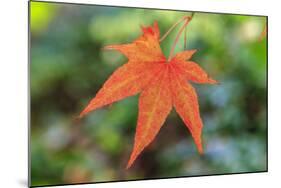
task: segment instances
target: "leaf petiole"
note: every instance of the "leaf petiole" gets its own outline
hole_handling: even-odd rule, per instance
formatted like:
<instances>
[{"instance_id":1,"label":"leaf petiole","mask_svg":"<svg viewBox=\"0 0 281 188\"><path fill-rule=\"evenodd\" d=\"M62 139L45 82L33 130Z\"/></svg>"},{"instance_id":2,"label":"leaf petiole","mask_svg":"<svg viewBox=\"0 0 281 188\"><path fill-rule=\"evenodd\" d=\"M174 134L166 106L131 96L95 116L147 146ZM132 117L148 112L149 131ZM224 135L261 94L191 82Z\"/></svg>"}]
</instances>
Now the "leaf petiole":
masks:
<instances>
[{"instance_id":1,"label":"leaf petiole","mask_svg":"<svg viewBox=\"0 0 281 188\"><path fill-rule=\"evenodd\" d=\"M187 30L186 32L186 27L193 17L194 16L194 12L190 15L192 16L184 16L169 28L169 30L161 37L159 41L161 42L169 35L172 30L182 22L184 21L183 27L182 25L178 33L171 49L170 54L168 60L169 62L171 59L171 58L173 55L175 47L178 42L179 38L183 31L183 30L185 31L184 34L184 50L186 47L186 36Z\"/></svg>"},{"instance_id":2,"label":"leaf petiole","mask_svg":"<svg viewBox=\"0 0 281 188\"><path fill-rule=\"evenodd\" d=\"M187 19L189 16L185 16L183 17L170 27L168 31L163 35L159 41L162 42L174 28L183 21Z\"/></svg>"},{"instance_id":3,"label":"leaf petiole","mask_svg":"<svg viewBox=\"0 0 281 188\"><path fill-rule=\"evenodd\" d=\"M185 23L183 25L180 29L172 46L168 60L168 62L170 61L174 53L174 52L176 45L177 44L180 37L180 36L185 29L186 27L189 23L191 21L194 14L192 14L192 16L189 16L184 19L185 21Z\"/></svg>"}]
</instances>

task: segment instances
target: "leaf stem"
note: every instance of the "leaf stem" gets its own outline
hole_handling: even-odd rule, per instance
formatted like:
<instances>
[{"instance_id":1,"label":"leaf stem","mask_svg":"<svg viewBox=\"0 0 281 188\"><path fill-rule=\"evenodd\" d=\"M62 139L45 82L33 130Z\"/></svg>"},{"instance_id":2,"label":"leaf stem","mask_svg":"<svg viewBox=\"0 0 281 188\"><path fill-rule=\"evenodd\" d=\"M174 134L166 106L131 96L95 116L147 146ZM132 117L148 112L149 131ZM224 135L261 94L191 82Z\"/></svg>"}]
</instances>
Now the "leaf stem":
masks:
<instances>
[{"instance_id":1,"label":"leaf stem","mask_svg":"<svg viewBox=\"0 0 281 188\"><path fill-rule=\"evenodd\" d=\"M185 28L189 23L191 21L194 14L193 14L190 16L184 17L185 22L184 23L182 27L180 29L172 46L168 60L168 62L170 61L174 53L174 52L176 45L177 44L180 37L180 36L184 30Z\"/></svg>"},{"instance_id":2,"label":"leaf stem","mask_svg":"<svg viewBox=\"0 0 281 188\"><path fill-rule=\"evenodd\" d=\"M163 35L159 41L162 42L174 28L183 21L187 19L189 16L185 16L183 17L170 27L168 31Z\"/></svg>"},{"instance_id":3,"label":"leaf stem","mask_svg":"<svg viewBox=\"0 0 281 188\"><path fill-rule=\"evenodd\" d=\"M185 26L184 31L184 51L186 49L187 45L187 39L186 41L187 37L187 30Z\"/></svg>"}]
</instances>

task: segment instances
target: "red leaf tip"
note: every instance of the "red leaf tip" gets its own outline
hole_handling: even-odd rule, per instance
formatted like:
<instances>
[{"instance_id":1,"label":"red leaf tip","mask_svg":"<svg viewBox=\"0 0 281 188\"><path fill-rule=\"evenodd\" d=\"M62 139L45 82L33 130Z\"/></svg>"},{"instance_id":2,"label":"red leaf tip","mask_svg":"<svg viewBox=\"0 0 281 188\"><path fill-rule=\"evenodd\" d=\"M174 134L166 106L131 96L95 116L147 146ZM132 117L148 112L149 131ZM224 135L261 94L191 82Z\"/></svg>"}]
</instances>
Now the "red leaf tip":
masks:
<instances>
[{"instance_id":1,"label":"red leaf tip","mask_svg":"<svg viewBox=\"0 0 281 188\"><path fill-rule=\"evenodd\" d=\"M211 78L209 78L208 81L209 84L220 84L220 82L218 82L218 81Z\"/></svg>"},{"instance_id":2,"label":"red leaf tip","mask_svg":"<svg viewBox=\"0 0 281 188\"><path fill-rule=\"evenodd\" d=\"M141 28L143 32L144 35L151 35L157 38L158 40L160 36L160 34L159 29L157 21L154 21L154 25L152 26L146 26L148 27L144 26L141 26Z\"/></svg>"},{"instance_id":3,"label":"red leaf tip","mask_svg":"<svg viewBox=\"0 0 281 188\"><path fill-rule=\"evenodd\" d=\"M203 155L204 153L202 145L201 145L197 148L200 155Z\"/></svg>"}]
</instances>

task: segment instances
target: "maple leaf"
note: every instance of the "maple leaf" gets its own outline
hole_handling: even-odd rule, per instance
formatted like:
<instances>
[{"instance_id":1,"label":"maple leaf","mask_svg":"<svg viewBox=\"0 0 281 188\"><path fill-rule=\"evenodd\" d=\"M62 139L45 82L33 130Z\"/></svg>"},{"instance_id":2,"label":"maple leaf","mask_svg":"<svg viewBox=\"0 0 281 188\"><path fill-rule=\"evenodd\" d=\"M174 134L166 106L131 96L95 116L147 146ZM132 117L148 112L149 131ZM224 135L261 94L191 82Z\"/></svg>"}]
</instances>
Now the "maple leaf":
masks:
<instances>
[{"instance_id":1,"label":"maple leaf","mask_svg":"<svg viewBox=\"0 0 281 188\"><path fill-rule=\"evenodd\" d=\"M105 49L111 49L119 51L128 58L128 62L116 70L109 78L83 111L81 112L80 117L96 109L117 101L130 96L140 93L139 102L139 111L133 149L126 168L129 168L142 151L151 143L159 131L173 107L180 116L191 133L200 154L203 150L201 136L203 124L200 116L198 98L195 90L188 81L203 84L215 84L217 82L208 76L202 68L197 64L189 60L197 50L189 50L181 52L168 59L165 58L160 47L159 38L160 34L157 22L154 22L154 26L142 27L143 34L133 42L128 44L114 45L106 46Z\"/></svg>"}]
</instances>

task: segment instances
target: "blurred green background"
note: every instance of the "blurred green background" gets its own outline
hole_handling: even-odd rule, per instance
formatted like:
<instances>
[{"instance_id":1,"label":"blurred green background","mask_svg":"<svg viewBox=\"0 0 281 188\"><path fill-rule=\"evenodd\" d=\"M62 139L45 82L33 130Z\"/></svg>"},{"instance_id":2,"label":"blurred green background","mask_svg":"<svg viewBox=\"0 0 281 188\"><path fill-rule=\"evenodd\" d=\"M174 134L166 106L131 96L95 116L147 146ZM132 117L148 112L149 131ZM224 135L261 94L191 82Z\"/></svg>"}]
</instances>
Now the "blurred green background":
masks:
<instances>
[{"instance_id":1,"label":"blurred green background","mask_svg":"<svg viewBox=\"0 0 281 188\"><path fill-rule=\"evenodd\" d=\"M95 111L80 121L76 119L81 111L115 69L126 63L126 58L117 52L100 50L104 46L110 44L129 43L141 34L140 25L150 25L157 19L162 36L169 27L184 15L191 15L187 12L81 5L31 2L30 22L31 40L30 52L31 58L30 71L31 93L31 178L33 186L43 185L124 180L217 174L267 171L267 163L267 64L266 39L258 40L266 22L266 17L218 14L196 13L187 29L188 33L187 49L198 49L197 53L193 56L193 60L199 64L214 78L220 81L220 85L194 85L198 91L201 116L204 123L203 135L205 154L201 157L197 152L189 132L180 118L173 109L159 134L153 142L140 156L130 170L125 169L133 145L138 109L138 95L126 99ZM161 44L164 54L167 56L177 32L173 31ZM181 38L176 51L183 51L183 38Z\"/></svg>"}]
</instances>

